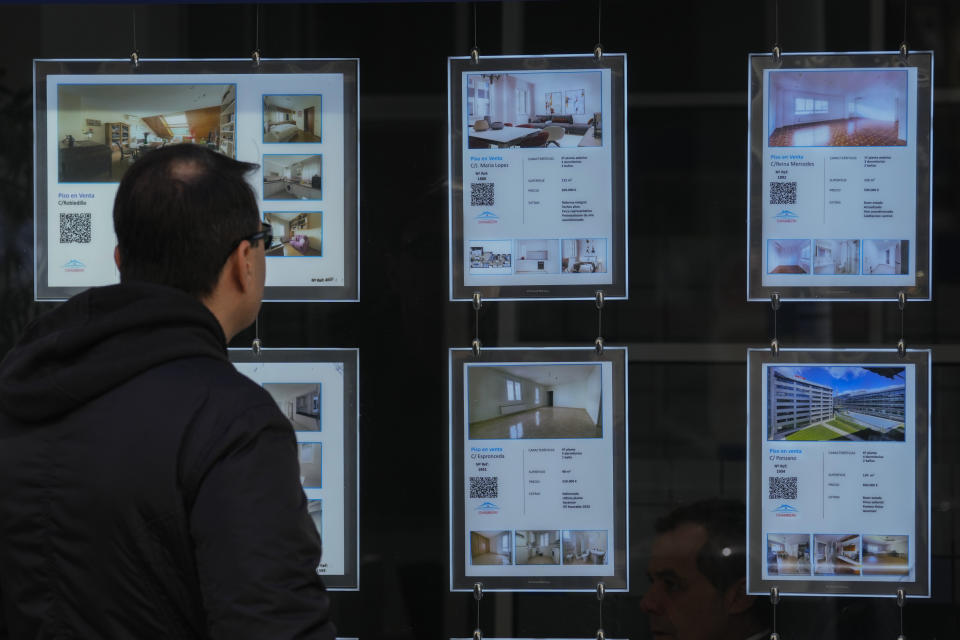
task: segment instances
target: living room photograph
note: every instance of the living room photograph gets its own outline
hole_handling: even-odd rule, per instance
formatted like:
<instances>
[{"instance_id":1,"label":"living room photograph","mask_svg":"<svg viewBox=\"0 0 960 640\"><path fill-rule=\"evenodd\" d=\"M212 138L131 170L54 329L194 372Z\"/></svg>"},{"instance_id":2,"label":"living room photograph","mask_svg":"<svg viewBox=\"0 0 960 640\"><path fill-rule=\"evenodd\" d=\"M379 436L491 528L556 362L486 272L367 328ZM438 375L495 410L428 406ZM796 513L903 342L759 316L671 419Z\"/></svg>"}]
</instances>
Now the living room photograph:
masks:
<instances>
[{"instance_id":1,"label":"living room photograph","mask_svg":"<svg viewBox=\"0 0 960 640\"><path fill-rule=\"evenodd\" d=\"M767 273L772 274L809 274L811 270L811 241L807 239L770 239L767 244Z\"/></svg>"},{"instance_id":2,"label":"living room photograph","mask_svg":"<svg viewBox=\"0 0 960 640\"><path fill-rule=\"evenodd\" d=\"M606 238L586 238L584 239L562 239L561 244L561 261L563 273L606 273Z\"/></svg>"},{"instance_id":3,"label":"living room photograph","mask_svg":"<svg viewBox=\"0 0 960 640\"><path fill-rule=\"evenodd\" d=\"M601 530L599 531L563 531L562 539L563 565L569 565L608 564L607 543L607 531Z\"/></svg>"},{"instance_id":4,"label":"living room photograph","mask_svg":"<svg viewBox=\"0 0 960 640\"><path fill-rule=\"evenodd\" d=\"M321 111L322 97L318 95L263 95L263 143L321 143Z\"/></svg>"},{"instance_id":5,"label":"living room photograph","mask_svg":"<svg viewBox=\"0 0 960 640\"><path fill-rule=\"evenodd\" d=\"M264 212L265 221L271 226L273 238L272 244L266 251L266 257L300 257L307 256L318 257L322 256L322 212Z\"/></svg>"},{"instance_id":6,"label":"living room photograph","mask_svg":"<svg viewBox=\"0 0 960 640\"><path fill-rule=\"evenodd\" d=\"M59 84L57 90L59 182L119 182L130 166L151 151L169 144L184 143L200 144L234 158L235 84L188 85L176 84Z\"/></svg>"},{"instance_id":7,"label":"living room photograph","mask_svg":"<svg viewBox=\"0 0 960 640\"><path fill-rule=\"evenodd\" d=\"M510 530L505 531L470 531L471 557L471 565L509 565L513 563L512 559L513 548Z\"/></svg>"},{"instance_id":8,"label":"living room photograph","mask_svg":"<svg viewBox=\"0 0 960 640\"><path fill-rule=\"evenodd\" d=\"M908 575L910 570L908 542L908 535L863 535L862 575Z\"/></svg>"},{"instance_id":9,"label":"living room photograph","mask_svg":"<svg viewBox=\"0 0 960 640\"><path fill-rule=\"evenodd\" d=\"M767 569L768 575L811 575L812 559L810 541L810 534L767 534Z\"/></svg>"},{"instance_id":10,"label":"living room photograph","mask_svg":"<svg viewBox=\"0 0 960 640\"><path fill-rule=\"evenodd\" d=\"M322 155L267 154L263 156L263 199L268 200L322 200Z\"/></svg>"},{"instance_id":11,"label":"living room photograph","mask_svg":"<svg viewBox=\"0 0 960 640\"><path fill-rule=\"evenodd\" d=\"M530 530L522 531L518 530L515 535L516 545L516 565L561 565L560 546L560 530Z\"/></svg>"},{"instance_id":12,"label":"living room photograph","mask_svg":"<svg viewBox=\"0 0 960 640\"><path fill-rule=\"evenodd\" d=\"M861 560L860 556L861 544L861 537L857 534L832 535L828 534L815 534L814 539L814 575L861 575Z\"/></svg>"},{"instance_id":13,"label":"living room photograph","mask_svg":"<svg viewBox=\"0 0 960 640\"><path fill-rule=\"evenodd\" d=\"M864 146L904 146L907 142L907 90L908 72L904 69L861 69L857 70L773 70L769 75L768 131L770 147Z\"/></svg>"},{"instance_id":14,"label":"living room photograph","mask_svg":"<svg viewBox=\"0 0 960 640\"><path fill-rule=\"evenodd\" d=\"M281 411L289 420L295 431L321 431L321 385L317 383L264 383L263 387L272 397Z\"/></svg>"},{"instance_id":15,"label":"living room photograph","mask_svg":"<svg viewBox=\"0 0 960 640\"><path fill-rule=\"evenodd\" d=\"M479 73L467 75L465 138L469 149L495 148L566 147L594 147L603 145L602 106L602 75L600 71L554 71L548 72Z\"/></svg>"},{"instance_id":16,"label":"living room photograph","mask_svg":"<svg viewBox=\"0 0 960 640\"><path fill-rule=\"evenodd\" d=\"M601 365L592 363L576 364L469 366L467 370L469 439L601 438L603 434L602 415Z\"/></svg>"}]
</instances>

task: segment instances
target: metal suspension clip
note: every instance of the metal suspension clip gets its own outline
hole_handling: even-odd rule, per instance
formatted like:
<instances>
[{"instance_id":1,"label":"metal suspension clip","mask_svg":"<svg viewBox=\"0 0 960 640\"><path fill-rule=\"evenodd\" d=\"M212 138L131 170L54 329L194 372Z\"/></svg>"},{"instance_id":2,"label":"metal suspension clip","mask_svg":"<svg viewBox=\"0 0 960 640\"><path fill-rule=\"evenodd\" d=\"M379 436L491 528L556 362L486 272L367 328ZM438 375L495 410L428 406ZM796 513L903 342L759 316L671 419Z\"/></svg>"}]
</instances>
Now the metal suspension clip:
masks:
<instances>
[{"instance_id":1,"label":"metal suspension clip","mask_svg":"<svg viewBox=\"0 0 960 640\"><path fill-rule=\"evenodd\" d=\"M261 64L261 54L259 49L255 49L251 54L251 58L254 66L259 67Z\"/></svg>"},{"instance_id":2,"label":"metal suspension clip","mask_svg":"<svg viewBox=\"0 0 960 640\"><path fill-rule=\"evenodd\" d=\"M135 69L139 69L140 65L140 57L138 51L134 50L129 57L131 63Z\"/></svg>"},{"instance_id":3,"label":"metal suspension clip","mask_svg":"<svg viewBox=\"0 0 960 640\"><path fill-rule=\"evenodd\" d=\"M603 56L603 49L602 44L598 42L593 49L593 53L596 60L601 60Z\"/></svg>"},{"instance_id":4,"label":"metal suspension clip","mask_svg":"<svg viewBox=\"0 0 960 640\"><path fill-rule=\"evenodd\" d=\"M474 46L470 51L471 62L475 65L479 63L479 59L480 53L478 47Z\"/></svg>"}]
</instances>

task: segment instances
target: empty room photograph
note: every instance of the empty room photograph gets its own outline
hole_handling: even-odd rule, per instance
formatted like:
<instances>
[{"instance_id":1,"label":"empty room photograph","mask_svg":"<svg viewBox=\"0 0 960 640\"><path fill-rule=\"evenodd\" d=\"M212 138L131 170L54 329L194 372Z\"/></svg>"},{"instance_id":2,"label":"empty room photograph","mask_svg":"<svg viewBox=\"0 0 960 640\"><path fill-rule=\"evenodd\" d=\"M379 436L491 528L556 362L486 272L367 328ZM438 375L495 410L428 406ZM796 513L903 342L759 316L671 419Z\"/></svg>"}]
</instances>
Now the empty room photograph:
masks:
<instances>
[{"instance_id":1,"label":"empty room photograph","mask_svg":"<svg viewBox=\"0 0 960 640\"><path fill-rule=\"evenodd\" d=\"M568 565L608 564L607 543L607 531L600 531L564 531L562 536L563 564Z\"/></svg>"},{"instance_id":2,"label":"empty room photograph","mask_svg":"<svg viewBox=\"0 0 960 640\"><path fill-rule=\"evenodd\" d=\"M910 570L908 544L908 535L863 535L862 564L862 575L908 575Z\"/></svg>"},{"instance_id":3,"label":"empty room photograph","mask_svg":"<svg viewBox=\"0 0 960 640\"><path fill-rule=\"evenodd\" d=\"M602 75L600 71L556 71L528 73L481 73L468 75L465 114L466 141L469 148L591 147L602 146Z\"/></svg>"},{"instance_id":4,"label":"empty room photograph","mask_svg":"<svg viewBox=\"0 0 960 640\"><path fill-rule=\"evenodd\" d=\"M810 540L810 534L767 534L767 569L769 575L811 575L812 563Z\"/></svg>"},{"instance_id":5,"label":"empty room photograph","mask_svg":"<svg viewBox=\"0 0 960 640\"><path fill-rule=\"evenodd\" d=\"M60 84L57 89L58 146L59 178L60 182L118 182L130 166L151 151L168 144L189 143L201 145L234 157L235 84L186 85L182 84Z\"/></svg>"},{"instance_id":6,"label":"empty room photograph","mask_svg":"<svg viewBox=\"0 0 960 640\"><path fill-rule=\"evenodd\" d=\"M304 488L322 488L322 442L297 442L300 473L300 477L301 483Z\"/></svg>"},{"instance_id":7,"label":"empty room photograph","mask_svg":"<svg viewBox=\"0 0 960 640\"><path fill-rule=\"evenodd\" d=\"M321 95L263 95L263 143L321 143Z\"/></svg>"},{"instance_id":8,"label":"empty room photograph","mask_svg":"<svg viewBox=\"0 0 960 640\"><path fill-rule=\"evenodd\" d=\"M511 531L470 531L471 555L471 565L509 565L513 563L513 548L511 536Z\"/></svg>"},{"instance_id":9,"label":"empty room photograph","mask_svg":"<svg viewBox=\"0 0 960 640\"><path fill-rule=\"evenodd\" d=\"M263 387L272 397L282 412L292 424L294 430L321 431L321 386L317 383L264 383Z\"/></svg>"},{"instance_id":10,"label":"empty room photograph","mask_svg":"<svg viewBox=\"0 0 960 640\"><path fill-rule=\"evenodd\" d=\"M561 241L562 251L562 273L606 273L606 238L587 238L585 239L565 239Z\"/></svg>"},{"instance_id":11,"label":"empty room photograph","mask_svg":"<svg viewBox=\"0 0 960 640\"><path fill-rule=\"evenodd\" d=\"M860 241L855 239L847 240L815 239L814 274L827 275L855 275L859 273L860 263Z\"/></svg>"},{"instance_id":12,"label":"empty room photograph","mask_svg":"<svg viewBox=\"0 0 960 640\"><path fill-rule=\"evenodd\" d=\"M859 70L773 70L769 75L768 132L770 147L874 146L903 146L907 144L907 95L908 71L901 69L863 69Z\"/></svg>"},{"instance_id":13,"label":"empty room photograph","mask_svg":"<svg viewBox=\"0 0 960 640\"><path fill-rule=\"evenodd\" d=\"M265 212L264 216L267 223L271 225L273 240L266 253L267 257L295 257L310 256L317 257L322 256L322 212Z\"/></svg>"},{"instance_id":14,"label":"empty room photograph","mask_svg":"<svg viewBox=\"0 0 960 640\"><path fill-rule=\"evenodd\" d=\"M277 154L263 156L263 199L268 200L322 200L322 155L299 155Z\"/></svg>"},{"instance_id":15,"label":"empty room photograph","mask_svg":"<svg viewBox=\"0 0 960 640\"><path fill-rule=\"evenodd\" d=\"M767 274L809 274L811 270L811 241L807 239L769 239L767 243Z\"/></svg>"},{"instance_id":16,"label":"empty room photograph","mask_svg":"<svg viewBox=\"0 0 960 640\"><path fill-rule=\"evenodd\" d=\"M822 534L815 534L814 539L814 575L861 575L861 561L860 557L861 541L859 534L844 534L840 535Z\"/></svg>"},{"instance_id":17,"label":"empty room photograph","mask_svg":"<svg viewBox=\"0 0 960 640\"><path fill-rule=\"evenodd\" d=\"M906 275L909 269L908 260L908 240L863 240L863 275Z\"/></svg>"},{"instance_id":18,"label":"empty room photograph","mask_svg":"<svg viewBox=\"0 0 960 640\"><path fill-rule=\"evenodd\" d=\"M517 251L516 273L531 274L535 273L546 274L555 274L560 273L560 267L561 263L559 254L560 248L560 240L538 239L522 239L516 241Z\"/></svg>"},{"instance_id":19,"label":"empty room photograph","mask_svg":"<svg viewBox=\"0 0 960 640\"><path fill-rule=\"evenodd\" d=\"M769 367L767 371L767 414L768 440L823 441L884 441L903 442L905 437L906 402L905 397L905 368L896 366L791 366Z\"/></svg>"},{"instance_id":20,"label":"empty room photograph","mask_svg":"<svg viewBox=\"0 0 960 640\"><path fill-rule=\"evenodd\" d=\"M537 530L539 531L528 530L526 531L517 531L515 536L516 546L516 565L560 565L560 530Z\"/></svg>"},{"instance_id":21,"label":"empty room photograph","mask_svg":"<svg viewBox=\"0 0 960 640\"><path fill-rule=\"evenodd\" d=\"M467 383L469 399L469 439L571 438L599 438L603 436L602 419L601 364L498 365L471 365L467 367Z\"/></svg>"}]
</instances>

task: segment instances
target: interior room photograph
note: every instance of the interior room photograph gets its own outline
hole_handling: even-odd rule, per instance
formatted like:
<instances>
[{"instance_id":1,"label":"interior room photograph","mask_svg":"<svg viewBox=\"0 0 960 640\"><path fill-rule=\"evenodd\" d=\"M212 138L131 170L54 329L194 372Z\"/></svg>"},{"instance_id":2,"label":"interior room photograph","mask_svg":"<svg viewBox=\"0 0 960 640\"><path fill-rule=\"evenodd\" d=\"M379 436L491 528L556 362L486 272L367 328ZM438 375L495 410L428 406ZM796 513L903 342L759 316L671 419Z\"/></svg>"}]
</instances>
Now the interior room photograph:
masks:
<instances>
[{"instance_id":1,"label":"interior room photograph","mask_svg":"<svg viewBox=\"0 0 960 640\"><path fill-rule=\"evenodd\" d=\"M863 69L852 71L817 70L813 71L773 70L769 75L768 131L770 147L839 146L904 146L907 142L907 71L902 69Z\"/></svg>"},{"instance_id":2,"label":"interior room photograph","mask_svg":"<svg viewBox=\"0 0 960 640\"><path fill-rule=\"evenodd\" d=\"M771 274L809 274L811 270L811 241L807 239L772 239L767 241L767 272Z\"/></svg>"},{"instance_id":3,"label":"interior room photograph","mask_svg":"<svg viewBox=\"0 0 960 640\"><path fill-rule=\"evenodd\" d=\"M860 556L861 540L858 534L831 535L827 534L814 534L814 575L860 575L861 569L861 560Z\"/></svg>"},{"instance_id":4,"label":"interior room photograph","mask_svg":"<svg viewBox=\"0 0 960 640\"><path fill-rule=\"evenodd\" d=\"M298 457L299 461L301 485L305 488L322 488L322 442L298 442Z\"/></svg>"},{"instance_id":5,"label":"interior room photograph","mask_svg":"<svg viewBox=\"0 0 960 640\"><path fill-rule=\"evenodd\" d=\"M263 95L263 143L322 143L321 128L321 111L322 97L318 95Z\"/></svg>"},{"instance_id":6,"label":"interior room photograph","mask_svg":"<svg viewBox=\"0 0 960 640\"><path fill-rule=\"evenodd\" d=\"M863 535L862 564L862 575L908 575L910 570L909 561L908 536L904 535Z\"/></svg>"},{"instance_id":7,"label":"interior room photograph","mask_svg":"<svg viewBox=\"0 0 960 640\"><path fill-rule=\"evenodd\" d=\"M909 267L907 259L908 240L863 240L863 275L903 275L907 274Z\"/></svg>"},{"instance_id":8,"label":"interior room photograph","mask_svg":"<svg viewBox=\"0 0 960 640\"><path fill-rule=\"evenodd\" d=\"M608 564L607 541L607 530L600 531L563 531L562 538L562 564L567 565Z\"/></svg>"},{"instance_id":9,"label":"interior room photograph","mask_svg":"<svg viewBox=\"0 0 960 640\"><path fill-rule=\"evenodd\" d=\"M559 240L541 239L524 239L516 241L517 252L516 273L529 273L555 274L560 273L561 260L559 255L560 245Z\"/></svg>"},{"instance_id":10,"label":"interior room photograph","mask_svg":"<svg viewBox=\"0 0 960 640\"><path fill-rule=\"evenodd\" d=\"M588 238L586 239L562 239L561 244L561 261L563 273L606 273L606 238Z\"/></svg>"},{"instance_id":11,"label":"interior room photograph","mask_svg":"<svg viewBox=\"0 0 960 640\"><path fill-rule=\"evenodd\" d=\"M469 438L474 439L571 438L598 438L603 436L601 365L588 363L584 364L513 365L495 366L469 366L467 370Z\"/></svg>"},{"instance_id":12,"label":"interior room photograph","mask_svg":"<svg viewBox=\"0 0 960 640\"><path fill-rule=\"evenodd\" d=\"M269 154L263 156L263 199L268 200L322 200L322 155Z\"/></svg>"},{"instance_id":13,"label":"interior room photograph","mask_svg":"<svg viewBox=\"0 0 960 640\"><path fill-rule=\"evenodd\" d=\"M60 84L57 88L59 182L119 182L126 171L135 161L151 151L167 144L180 143L200 144L230 156L234 157L235 85L129 84Z\"/></svg>"},{"instance_id":14,"label":"interior room photograph","mask_svg":"<svg viewBox=\"0 0 960 640\"><path fill-rule=\"evenodd\" d=\"M322 212L265 212L264 216L267 223L271 225L273 240L266 253L267 257L295 257L310 256L317 257L322 256Z\"/></svg>"},{"instance_id":15,"label":"interior room photograph","mask_svg":"<svg viewBox=\"0 0 960 640\"><path fill-rule=\"evenodd\" d=\"M475 565L508 565L513 564L511 531L470 531L471 563Z\"/></svg>"},{"instance_id":16,"label":"interior room photograph","mask_svg":"<svg viewBox=\"0 0 960 640\"><path fill-rule=\"evenodd\" d=\"M809 534L767 534L767 569L769 575L811 575L812 561Z\"/></svg>"},{"instance_id":17,"label":"interior room photograph","mask_svg":"<svg viewBox=\"0 0 960 640\"><path fill-rule=\"evenodd\" d=\"M263 387L271 396L277 404L281 411L290 421L295 430L321 431L321 385L317 383L264 383Z\"/></svg>"},{"instance_id":18,"label":"interior room photograph","mask_svg":"<svg viewBox=\"0 0 960 640\"><path fill-rule=\"evenodd\" d=\"M560 546L560 530L536 531L526 531L517 531L515 535L516 547L516 565L561 565Z\"/></svg>"},{"instance_id":19,"label":"interior room photograph","mask_svg":"<svg viewBox=\"0 0 960 640\"><path fill-rule=\"evenodd\" d=\"M510 252L510 242L502 242L497 241L488 245L471 245L469 248L469 265L471 270L475 269L482 271L488 269L508 269L512 267L512 255Z\"/></svg>"},{"instance_id":20,"label":"interior room photograph","mask_svg":"<svg viewBox=\"0 0 960 640\"><path fill-rule=\"evenodd\" d=\"M307 506L308 512L317 530L318 534L323 537L322 521L323 515L322 499L307 499Z\"/></svg>"},{"instance_id":21,"label":"interior room photograph","mask_svg":"<svg viewBox=\"0 0 960 640\"><path fill-rule=\"evenodd\" d=\"M815 243L813 274L832 275L855 275L859 273L860 265L860 241L856 239L845 240L817 239Z\"/></svg>"},{"instance_id":22,"label":"interior room photograph","mask_svg":"<svg viewBox=\"0 0 960 640\"><path fill-rule=\"evenodd\" d=\"M486 148L575 147L602 146L602 114L601 71L555 71L551 72L470 74L467 79L466 122L466 140L469 148Z\"/></svg>"}]
</instances>

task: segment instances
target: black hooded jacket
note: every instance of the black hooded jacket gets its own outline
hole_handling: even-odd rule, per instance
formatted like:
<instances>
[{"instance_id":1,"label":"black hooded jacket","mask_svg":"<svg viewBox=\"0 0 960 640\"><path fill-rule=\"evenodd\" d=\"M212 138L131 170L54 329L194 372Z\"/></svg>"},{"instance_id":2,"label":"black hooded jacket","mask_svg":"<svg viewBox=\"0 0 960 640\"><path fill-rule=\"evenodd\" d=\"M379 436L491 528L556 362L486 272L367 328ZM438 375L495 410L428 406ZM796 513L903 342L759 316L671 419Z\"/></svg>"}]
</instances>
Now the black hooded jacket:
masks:
<instances>
[{"instance_id":1,"label":"black hooded jacket","mask_svg":"<svg viewBox=\"0 0 960 640\"><path fill-rule=\"evenodd\" d=\"M266 391L234 369L227 359L224 334L215 317L200 302L177 290L150 284L127 284L88 290L30 325L25 335L0 366L0 638L155 639L193 638L268 639L333 639L335 630L328 620L328 597L315 570L320 561L320 542L300 485L294 432Z\"/></svg>"}]
</instances>

